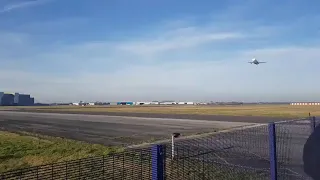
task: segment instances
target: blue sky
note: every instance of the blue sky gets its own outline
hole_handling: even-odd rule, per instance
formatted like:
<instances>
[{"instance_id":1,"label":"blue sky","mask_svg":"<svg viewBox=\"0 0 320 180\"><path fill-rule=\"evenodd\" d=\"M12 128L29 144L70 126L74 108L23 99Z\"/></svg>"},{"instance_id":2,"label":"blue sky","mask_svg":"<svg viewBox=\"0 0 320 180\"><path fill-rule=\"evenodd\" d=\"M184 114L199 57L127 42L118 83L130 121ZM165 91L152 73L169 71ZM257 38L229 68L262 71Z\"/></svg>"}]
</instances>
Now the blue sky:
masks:
<instances>
[{"instance_id":1,"label":"blue sky","mask_svg":"<svg viewBox=\"0 0 320 180\"><path fill-rule=\"evenodd\" d=\"M0 89L4 91L14 91L30 93L42 102L65 101L125 100L142 101L170 99L196 101L210 100L221 101L320 101L320 84L315 81L319 76L320 58L320 13L317 9L320 5L319 1L310 1L286 0L282 1L268 0L246 0L242 1L220 0L204 0L200 1L182 0L169 1L131 0L37 0L0 0ZM258 66L247 64L253 57L269 63Z\"/></svg>"}]
</instances>

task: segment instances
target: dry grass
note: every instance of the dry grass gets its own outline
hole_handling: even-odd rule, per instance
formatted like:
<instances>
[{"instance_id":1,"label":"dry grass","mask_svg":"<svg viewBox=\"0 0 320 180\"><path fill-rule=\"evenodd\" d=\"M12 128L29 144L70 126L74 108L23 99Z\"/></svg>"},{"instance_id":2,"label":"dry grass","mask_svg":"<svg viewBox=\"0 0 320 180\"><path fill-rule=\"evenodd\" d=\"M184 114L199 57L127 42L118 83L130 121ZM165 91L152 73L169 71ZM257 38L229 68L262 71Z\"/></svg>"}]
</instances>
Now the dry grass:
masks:
<instances>
[{"instance_id":1,"label":"dry grass","mask_svg":"<svg viewBox=\"0 0 320 180\"><path fill-rule=\"evenodd\" d=\"M123 113L148 113L171 114L185 114L208 115L223 115L246 116L259 116L282 117L304 117L308 116L309 111L313 116L320 116L320 106L302 106L280 105L244 105L240 106L103 106L88 106L84 107L68 106L55 106L33 107L14 107L14 109L29 110L33 111L46 112L60 112L87 113L85 112L92 113L114 112Z\"/></svg>"},{"instance_id":2,"label":"dry grass","mask_svg":"<svg viewBox=\"0 0 320 180\"><path fill-rule=\"evenodd\" d=\"M101 155L106 155L112 152L119 151L123 150L121 148L111 147L107 147L102 145L92 144L71 140L60 138L43 136L27 133L11 133L3 131L0 131L0 172L21 168L63 161L82 158L90 156Z\"/></svg>"}]
</instances>

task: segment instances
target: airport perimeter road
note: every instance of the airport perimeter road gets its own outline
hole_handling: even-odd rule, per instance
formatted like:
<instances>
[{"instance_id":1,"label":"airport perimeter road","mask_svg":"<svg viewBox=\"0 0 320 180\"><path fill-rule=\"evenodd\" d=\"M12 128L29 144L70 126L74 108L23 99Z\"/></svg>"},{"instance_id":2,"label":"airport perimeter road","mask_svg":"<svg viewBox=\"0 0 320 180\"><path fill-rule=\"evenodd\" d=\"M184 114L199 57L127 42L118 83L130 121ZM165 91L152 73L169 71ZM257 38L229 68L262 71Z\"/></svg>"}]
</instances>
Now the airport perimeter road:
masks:
<instances>
[{"instance_id":1,"label":"airport perimeter road","mask_svg":"<svg viewBox=\"0 0 320 180\"><path fill-rule=\"evenodd\" d=\"M200 120L175 119L161 118L122 117L118 116L94 115L70 114L46 113L18 112L6 111L0 111L0 128L10 131L24 131L38 133L46 135L56 136L96 143L108 145L126 145L139 143L157 139L169 138L173 132L179 132L183 135L205 132L211 132L220 129L226 129L238 126L248 125L251 123L242 123Z\"/></svg>"},{"instance_id":2,"label":"airport perimeter road","mask_svg":"<svg viewBox=\"0 0 320 180\"><path fill-rule=\"evenodd\" d=\"M59 111L55 110L54 112L49 110L48 111L44 110L42 110L40 112L45 113L49 113L70 114L77 114L96 115L100 115L119 116L136 117L157 118L161 118L182 119L204 120L220 121L237 122L259 123L263 123L274 122L278 121L287 120L287 118L279 117L273 117L251 116L243 116L211 115L187 114L169 114L147 113L143 113L111 112L88 112L66 111L68 112L63 111ZM30 109L26 110L14 110L12 111L29 112L39 112L40 111Z\"/></svg>"}]
</instances>

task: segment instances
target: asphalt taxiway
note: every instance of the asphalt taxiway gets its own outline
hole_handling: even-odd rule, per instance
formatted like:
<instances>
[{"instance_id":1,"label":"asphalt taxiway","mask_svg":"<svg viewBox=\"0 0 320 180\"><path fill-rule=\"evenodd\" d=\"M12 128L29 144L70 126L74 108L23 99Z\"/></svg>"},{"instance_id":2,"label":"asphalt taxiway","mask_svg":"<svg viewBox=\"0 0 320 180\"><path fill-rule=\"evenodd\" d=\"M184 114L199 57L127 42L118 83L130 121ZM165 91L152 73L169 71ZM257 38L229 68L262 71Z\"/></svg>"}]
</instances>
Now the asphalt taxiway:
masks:
<instances>
[{"instance_id":1,"label":"asphalt taxiway","mask_svg":"<svg viewBox=\"0 0 320 180\"><path fill-rule=\"evenodd\" d=\"M233 128L239 126L249 125L252 123L238 122L229 122L209 120L176 119L168 118L127 117L121 116L96 115L78 114L41 113L27 112L0 111L0 128L10 131L23 131L37 133L46 135L62 137L94 143L97 143L107 145L127 145L147 142L153 140L169 138L173 132L179 132L183 135L187 135L197 133L211 132L216 130Z\"/></svg>"},{"instance_id":2,"label":"asphalt taxiway","mask_svg":"<svg viewBox=\"0 0 320 180\"><path fill-rule=\"evenodd\" d=\"M234 122L262 123L274 122L278 121L287 120L287 118L283 117L277 117L257 116L244 116L222 115L214 115L192 114L174 114L156 113L152 113L130 112L102 112L86 111L88 112L80 111L74 111L70 110L66 111L55 109L43 109L39 110L35 109L11 109L12 111L27 112L48 113L69 114L73 114L96 115L119 116L131 117L156 118L182 119L203 120L215 121Z\"/></svg>"}]
</instances>

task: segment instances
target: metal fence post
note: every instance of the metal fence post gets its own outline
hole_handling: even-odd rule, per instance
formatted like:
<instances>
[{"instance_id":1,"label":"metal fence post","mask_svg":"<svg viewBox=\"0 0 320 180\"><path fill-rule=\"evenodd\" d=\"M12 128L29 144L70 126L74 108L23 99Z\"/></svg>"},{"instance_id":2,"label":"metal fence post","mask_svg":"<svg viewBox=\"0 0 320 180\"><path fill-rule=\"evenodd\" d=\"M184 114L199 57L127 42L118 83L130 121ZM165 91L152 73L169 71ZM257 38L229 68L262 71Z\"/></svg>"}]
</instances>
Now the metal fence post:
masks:
<instances>
[{"instance_id":1,"label":"metal fence post","mask_svg":"<svg viewBox=\"0 0 320 180\"><path fill-rule=\"evenodd\" d=\"M277 160L276 143L276 138L275 123L269 123L268 130L269 128L269 148L270 162L270 166L271 180L277 180Z\"/></svg>"},{"instance_id":2,"label":"metal fence post","mask_svg":"<svg viewBox=\"0 0 320 180\"><path fill-rule=\"evenodd\" d=\"M310 118L311 122L311 131L313 132L315 130L316 124L316 117L314 116Z\"/></svg>"},{"instance_id":3,"label":"metal fence post","mask_svg":"<svg viewBox=\"0 0 320 180\"><path fill-rule=\"evenodd\" d=\"M152 147L152 166L152 180L164 180L164 170L165 172L164 165L164 155L165 157L164 148L165 148L164 145L156 145Z\"/></svg>"},{"instance_id":4,"label":"metal fence post","mask_svg":"<svg viewBox=\"0 0 320 180\"><path fill-rule=\"evenodd\" d=\"M103 168L102 166L103 170L103 172L102 176L103 174L103 179L105 179L105 156L103 154L102 159L103 157L102 162L103 160L102 164L103 162Z\"/></svg>"}]
</instances>

